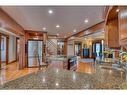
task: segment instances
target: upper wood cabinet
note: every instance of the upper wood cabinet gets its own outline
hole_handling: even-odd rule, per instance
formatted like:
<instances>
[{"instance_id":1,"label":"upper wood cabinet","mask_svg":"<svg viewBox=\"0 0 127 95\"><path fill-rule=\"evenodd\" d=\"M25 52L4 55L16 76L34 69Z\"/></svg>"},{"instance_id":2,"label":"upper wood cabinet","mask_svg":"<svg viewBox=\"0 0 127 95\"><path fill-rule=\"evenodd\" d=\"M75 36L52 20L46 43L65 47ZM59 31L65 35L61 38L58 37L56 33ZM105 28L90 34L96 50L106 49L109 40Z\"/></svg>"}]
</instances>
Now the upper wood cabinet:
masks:
<instances>
[{"instance_id":1,"label":"upper wood cabinet","mask_svg":"<svg viewBox=\"0 0 127 95\"><path fill-rule=\"evenodd\" d=\"M105 29L105 41L108 46L108 47L113 48L119 48L120 47L119 42L119 36L118 21L118 13L116 11L117 7L113 7L109 12L107 18Z\"/></svg>"},{"instance_id":2,"label":"upper wood cabinet","mask_svg":"<svg viewBox=\"0 0 127 95\"><path fill-rule=\"evenodd\" d=\"M107 43L108 47L113 48L118 48L119 46L119 38L118 25L118 20L116 19L115 19L108 21L108 22L106 26L107 30L106 28L107 32L106 30L107 34L105 35L108 36L107 39Z\"/></svg>"},{"instance_id":3,"label":"upper wood cabinet","mask_svg":"<svg viewBox=\"0 0 127 95\"><path fill-rule=\"evenodd\" d=\"M127 45L127 7L119 7L120 10L118 14L119 22L119 41L121 46L123 46Z\"/></svg>"}]
</instances>

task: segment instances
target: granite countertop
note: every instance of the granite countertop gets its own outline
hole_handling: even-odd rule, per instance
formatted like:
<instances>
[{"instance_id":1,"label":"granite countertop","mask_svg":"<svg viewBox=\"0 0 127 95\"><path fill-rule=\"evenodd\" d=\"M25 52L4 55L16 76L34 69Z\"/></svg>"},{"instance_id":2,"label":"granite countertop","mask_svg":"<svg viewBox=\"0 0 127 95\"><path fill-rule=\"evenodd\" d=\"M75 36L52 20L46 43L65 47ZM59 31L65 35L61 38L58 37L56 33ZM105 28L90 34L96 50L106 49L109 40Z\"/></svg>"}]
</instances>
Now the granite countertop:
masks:
<instances>
[{"instance_id":1,"label":"granite countertop","mask_svg":"<svg viewBox=\"0 0 127 95\"><path fill-rule=\"evenodd\" d=\"M25 76L17 79L15 80L10 81L0 86L0 89L122 89L127 88L127 85L126 86L125 84L127 84L126 80L126 74L125 72L112 69L113 70L102 69L98 66L96 69L96 72L91 74L85 73L80 73L72 71L65 70L56 68L49 68L45 71L41 70L39 71ZM124 83L124 87L123 84L123 82Z\"/></svg>"}]
</instances>

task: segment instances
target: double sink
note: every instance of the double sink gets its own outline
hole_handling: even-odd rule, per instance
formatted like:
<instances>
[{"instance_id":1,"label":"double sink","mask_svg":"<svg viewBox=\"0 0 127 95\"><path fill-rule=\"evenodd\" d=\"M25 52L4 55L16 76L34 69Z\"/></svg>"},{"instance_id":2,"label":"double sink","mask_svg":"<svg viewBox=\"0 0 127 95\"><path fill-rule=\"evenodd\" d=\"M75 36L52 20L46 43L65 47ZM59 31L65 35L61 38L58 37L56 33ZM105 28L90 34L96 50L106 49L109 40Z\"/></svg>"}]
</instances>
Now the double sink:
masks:
<instances>
[{"instance_id":1,"label":"double sink","mask_svg":"<svg viewBox=\"0 0 127 95\"><path fill-rule=\"evenodd\" d=\"M101 69L113 70L124 71L126 70L124 69L119 67L109 66L100 66Z\"/></svg>"}]
</instances>

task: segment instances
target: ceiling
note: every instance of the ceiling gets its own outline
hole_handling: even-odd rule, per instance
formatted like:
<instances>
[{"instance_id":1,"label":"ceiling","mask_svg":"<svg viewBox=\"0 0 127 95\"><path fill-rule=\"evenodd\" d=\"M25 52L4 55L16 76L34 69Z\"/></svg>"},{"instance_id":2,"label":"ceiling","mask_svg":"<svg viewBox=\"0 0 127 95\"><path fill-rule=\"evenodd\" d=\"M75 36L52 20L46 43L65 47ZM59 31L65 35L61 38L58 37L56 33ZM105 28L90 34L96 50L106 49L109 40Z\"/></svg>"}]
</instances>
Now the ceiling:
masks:
<instances>
[{"instance_id":1,"label":"ceiling","mask_svg":"<svg viewBox=\"0 0 127 95\"><path fill-rule=\"evenodd\" d=\"M74 34L73 30L76 29L76 33L80 31L96 24L102 21L103 21L102 15L104 10L104 6L70 6L72 7L66 6L2 6L1 8L8 14L19 24L26 30L41 31L43 31L43 27L46 27L46 31L51 35L56 35L58 32L60 37L68 36ZM48 10L52 10L53 12L51 15L50 13L49 15ZM85 19L88 19L89 22L87 23L84 22ZM56 28L56 25L60 25L60 27L58 28Z\"/></svg>"}]
</instances>

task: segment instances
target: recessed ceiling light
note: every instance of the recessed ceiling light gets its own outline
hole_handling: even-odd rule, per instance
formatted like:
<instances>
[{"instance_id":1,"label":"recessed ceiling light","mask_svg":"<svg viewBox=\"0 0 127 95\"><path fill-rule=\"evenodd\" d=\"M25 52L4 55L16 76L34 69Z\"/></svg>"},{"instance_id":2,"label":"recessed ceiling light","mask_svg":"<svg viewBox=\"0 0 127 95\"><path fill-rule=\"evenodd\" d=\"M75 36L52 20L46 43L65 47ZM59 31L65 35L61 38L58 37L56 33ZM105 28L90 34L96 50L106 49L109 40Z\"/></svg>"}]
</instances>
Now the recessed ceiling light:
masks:
<instances>
[{"instance_id":1,"label":"recessed ceiling light","mask_svg":"<svg viewBox=\"0 0 127 95\"><path fill-rule=\"evenodd\" d=\"M76 29L74 29L73 32L76 32Z\"/></svg>"},{"instance_id":2,"label":"recessed ceiling light","mask_svg":"<svg viewBox=\"0 0 127 95\"><path fill-rule=\"evenodd\" d=\"M85 19L84 22L87 23L88 23L88 19Z\"/></svg>"},{"instance_id":3,"label":"recessed ceiling light","mask_svg":"<svg viewBox=\"0 0 127 95\"><path fill-rule=\"evenodd\" d=\"M56 83L56 86L59 86L59 83Z\"/></svg>"},{"instance_id":4,"label":"recessed ceiling light","mask_svg":"<svg viewBox=\"0 0 127 95\"><path fill-rule=\"evenodd\" d=\"M120 10L121 9L117 9L116 12L119 12Z\"/></svg>"},{"instance_id":5,"label":"recessed ceiling light","mask_svg":"<svg viewBox=\"0 0 127 95\"><path fill-rule=\"evenodd\" d=\"M57 25L56 24L56 28L59 28L61 26Z\"/></svg>"},{"instance_id":6,"label":"recessed ceiling light","mask_svg":"<svg viewBox=\"0 0 127 95\"><path fill-rule=\"evenodd\" d=\"M51 14L54 12L51 10L49 10L48 13Z\"/></svg>"},{"instance_id":7,"label":"recessed ceiling light","mask_svg":"<svg viewBox=\"0 0 127 95\"><path fill-rule=\"evenodd\" d=\"M43 28L44 32L46 29L44 26Z\"/></svg>"}]
</instances>

